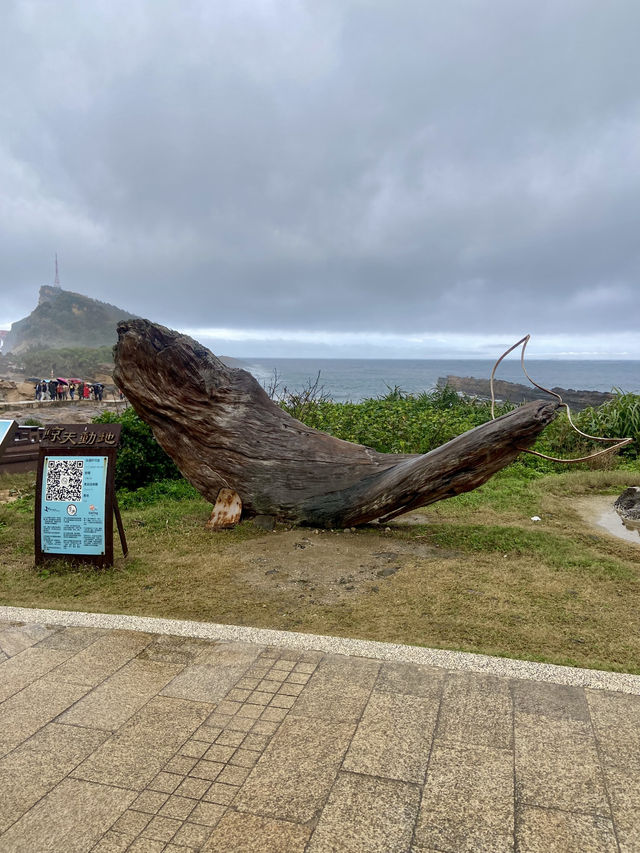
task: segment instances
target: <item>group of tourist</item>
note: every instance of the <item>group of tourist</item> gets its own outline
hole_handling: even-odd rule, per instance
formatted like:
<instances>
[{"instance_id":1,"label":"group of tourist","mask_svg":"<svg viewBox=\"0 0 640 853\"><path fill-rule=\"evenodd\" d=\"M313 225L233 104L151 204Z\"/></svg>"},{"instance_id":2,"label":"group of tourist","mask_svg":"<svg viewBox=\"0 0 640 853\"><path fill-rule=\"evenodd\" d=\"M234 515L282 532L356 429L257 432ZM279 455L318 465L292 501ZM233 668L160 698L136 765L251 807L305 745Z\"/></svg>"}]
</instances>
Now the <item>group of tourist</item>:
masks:
<instances>
[{"instance_id":1,"label":"group of tourist","mask_svg":"<svg viewBox=\"0 0 640 853\"><path fill-rule=\"evenodd\" d=\"M70 399L102 401L103 397L104 387L102 383L89 383L82 381L76 383L72 381L68 383L53 378L48 381L44 379L40 380L34 387L35 393L35 399L39 401L52 400L65 400Z\"/></svg>"}]
</instances>

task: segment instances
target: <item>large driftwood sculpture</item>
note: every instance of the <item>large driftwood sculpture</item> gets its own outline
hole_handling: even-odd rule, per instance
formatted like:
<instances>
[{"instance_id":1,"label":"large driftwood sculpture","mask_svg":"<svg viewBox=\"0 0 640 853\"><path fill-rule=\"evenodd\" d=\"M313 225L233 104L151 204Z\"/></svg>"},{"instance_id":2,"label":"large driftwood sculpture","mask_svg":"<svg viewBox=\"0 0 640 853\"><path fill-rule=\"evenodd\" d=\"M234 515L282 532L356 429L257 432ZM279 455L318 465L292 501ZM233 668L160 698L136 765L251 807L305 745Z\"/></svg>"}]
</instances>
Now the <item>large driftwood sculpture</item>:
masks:
<instances>
[{"instance_id":1,"label":"large driftwood sculpture","mask_svg":"<svg viewBox=\"0 0 640 853\"><path fill-rule=\"evenodd\" d=\"M115 380L142 419L150 425L158 442L174 460L186 478L212 503L237 491L242 502L242 517L265 514L313 526L344 527L392 517L475 488L515 459L521 449L529 446L555 415L559 403L535 401L474 429L424 455L383 454L364 446L344 441L308 427L283 412L247 371L226 366L206 348L188 337L145 320L131 320L118 324L119 341L115 348Z\"/></svg>"}]
</instances>

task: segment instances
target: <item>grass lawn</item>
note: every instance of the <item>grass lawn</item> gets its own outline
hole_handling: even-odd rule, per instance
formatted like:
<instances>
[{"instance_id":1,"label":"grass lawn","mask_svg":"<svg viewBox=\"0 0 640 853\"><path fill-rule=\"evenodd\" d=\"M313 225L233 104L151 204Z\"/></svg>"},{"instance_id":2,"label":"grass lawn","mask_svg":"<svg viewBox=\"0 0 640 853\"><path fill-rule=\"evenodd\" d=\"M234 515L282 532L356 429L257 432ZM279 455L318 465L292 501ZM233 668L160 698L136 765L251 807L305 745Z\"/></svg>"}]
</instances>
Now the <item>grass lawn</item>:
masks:
<instances>
[{"instance_id":1,"label":"grass lawn","mask_svg":"<svg viewBox=\"0 0 640 853\"><path fill-rule=\"evenodd\" d=\"M123 516L131 556L125 561L120 554L113 569L75 568L61 562L36 570L33 557L34 475L0 477L0 491L10 489L21 495L16 502L0 504L0 604L181 618L399 642L611 670L640 672L640 546L630 545L586 524L572 506L573 498L602 494L617 495L625 486L640 483L639 470L577 471L542 476L514 466L471 493L427 507L408 522L398 519L389 532L375 524L351 533L279 528L269 534L245 522L232 531L212 533L203 528L211 507L183 482L123 495Z\"/></svg>"}]
</instances>

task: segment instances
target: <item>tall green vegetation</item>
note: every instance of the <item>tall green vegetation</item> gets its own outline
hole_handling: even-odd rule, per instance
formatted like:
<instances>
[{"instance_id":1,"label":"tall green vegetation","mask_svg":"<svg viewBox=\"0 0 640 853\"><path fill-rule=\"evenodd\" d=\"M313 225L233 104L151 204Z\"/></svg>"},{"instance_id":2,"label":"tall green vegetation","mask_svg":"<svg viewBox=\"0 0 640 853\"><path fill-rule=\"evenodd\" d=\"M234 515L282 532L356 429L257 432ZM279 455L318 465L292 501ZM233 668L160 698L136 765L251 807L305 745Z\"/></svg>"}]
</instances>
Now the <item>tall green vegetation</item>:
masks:
<instances>
[{"instance_id":1,"label":"tall green vegetation","mask_svg":"<svg viewBox=\"0 0 640 853\"><path fill-rule=\"evenodd\" d=\"M121 441L116 464L116 488L121 489L134 490L162 480L180 479L181 475L175 464L156 441L149 426L138 416L131 407L119 415L106 411L93 421L97 423L118 423L122 425Z\"/></svg>"},{"instance_id":2,"label":"tall green vegetation","mask_svg":"<svg viewBox=\"0 0 640 853\"><path fill-rule=\"evenodd\" d=\"M103 346L98 348L78 347L39 349L31 349L27 350L16 357L27 376L40 376L48 378L52 370L55 376L91 379L96 372L103 372L107 367L110 372L113 366L112 346Z\"/></svg>"},{"instance_id":3,"label":"tall green vegetation","mask_svg":"<svg viewBox=\"0 0 640 853\"><path fill-rule=\"evenodd\" d=\"M356 403L334 403L321 394L318 399L297 392L280 400L282 408L308 425L343 439L372 447L379 452L400 453L425 453L491 418L489 402L460 396L452 389L448 387L414 396L395 388L385 396ZM99 422L122 422L122 444L116 470L116 485L120 488L135 489L163 479L180 478L178 469L156 442L149 427L130 408L119 416L107 412L100 416ZM640 444L640 395L617 393L613 400L595 409L586 409L574 416L574 421L583 432L605 437L632 437L634 441L608 464L623 464L637 458ZM565 458L581 456L604 447L580 436L571 427L565 414L561 413L536 442L533 449L550 456ZM567 467L524 453L516 463L516 470L526 477L535 476L535 472L547 473L564 471ZM514 408L511 403L496 407L496 417ZM605 464L601 458L595 465Z\"/></svg>"}]
</instances>

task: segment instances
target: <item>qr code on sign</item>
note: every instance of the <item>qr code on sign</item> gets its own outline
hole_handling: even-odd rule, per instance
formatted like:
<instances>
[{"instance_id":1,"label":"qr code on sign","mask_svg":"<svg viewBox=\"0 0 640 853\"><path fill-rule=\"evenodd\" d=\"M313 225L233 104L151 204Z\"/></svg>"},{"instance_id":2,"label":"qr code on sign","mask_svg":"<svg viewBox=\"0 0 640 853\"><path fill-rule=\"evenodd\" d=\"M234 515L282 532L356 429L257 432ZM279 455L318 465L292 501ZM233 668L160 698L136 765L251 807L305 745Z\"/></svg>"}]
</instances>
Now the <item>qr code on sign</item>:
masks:
<instances>
[{"instance_id":1,"label":"qr code on sign","mask_svg":"<svg viewBox=\"0 0 640 853\"><path fill-rule=\"evenodd\" d=\"M82 500L83 473L84 460L48 460L45 493L45 501L79 502Z\"/></svg>"}]
</instances>

